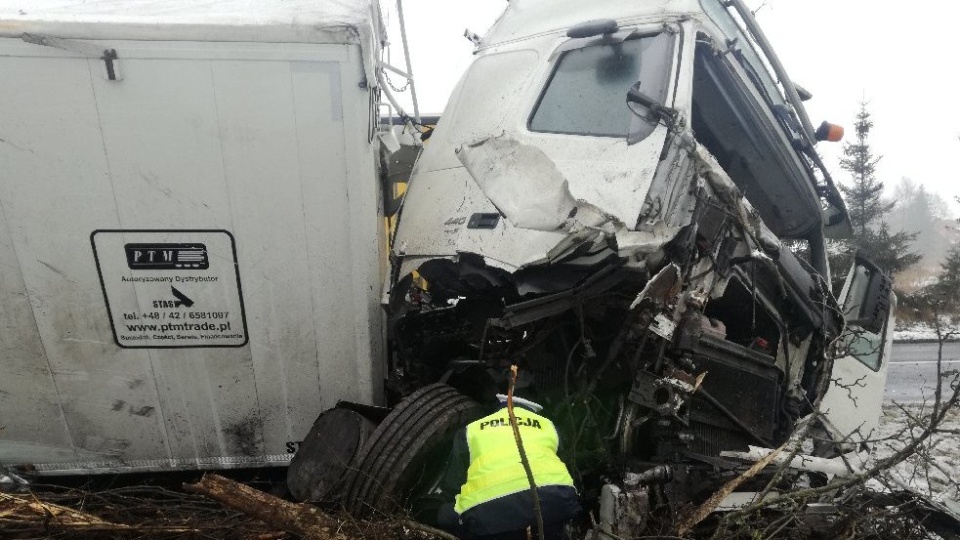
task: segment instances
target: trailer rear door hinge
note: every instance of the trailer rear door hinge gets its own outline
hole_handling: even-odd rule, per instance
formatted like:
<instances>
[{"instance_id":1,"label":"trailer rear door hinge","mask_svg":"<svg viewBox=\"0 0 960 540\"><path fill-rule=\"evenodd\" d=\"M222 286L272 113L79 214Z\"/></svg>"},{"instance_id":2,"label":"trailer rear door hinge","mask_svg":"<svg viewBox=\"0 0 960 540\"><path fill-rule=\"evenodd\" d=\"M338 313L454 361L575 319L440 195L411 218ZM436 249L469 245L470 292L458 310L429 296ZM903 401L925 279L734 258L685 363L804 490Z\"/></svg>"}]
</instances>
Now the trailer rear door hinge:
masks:
<instances>
[{"instance_id":1,"label":"trailer rear door hinge","mask_svg":"<svg viewBox=\"0 0 960 540\"><path fill-rule=\"evenodd\" d=\"M103 60L103 74L107 80L116 81L122 80L117 50L113 48L98 46L97 44L79 40L67 39L44 35L24 33L20 38L28 43L55 48Z\"/></svg>"}]
</instances>

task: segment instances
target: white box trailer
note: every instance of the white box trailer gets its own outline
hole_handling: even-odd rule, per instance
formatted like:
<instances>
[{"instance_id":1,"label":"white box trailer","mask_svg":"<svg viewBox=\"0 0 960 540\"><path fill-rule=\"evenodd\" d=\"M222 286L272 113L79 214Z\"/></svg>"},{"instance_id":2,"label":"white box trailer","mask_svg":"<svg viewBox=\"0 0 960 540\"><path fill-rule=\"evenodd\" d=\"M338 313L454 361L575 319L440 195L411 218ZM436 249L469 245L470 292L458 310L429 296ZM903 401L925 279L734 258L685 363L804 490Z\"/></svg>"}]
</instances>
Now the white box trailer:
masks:
<instances>
[{"instance_id":1,"label":"white box trailer","mask_svg":"<svg viewBox=\"0 0 960 540\"><path fill-rule=\"evenodd\" d=\"M257 466L286 463L319 412L341 400L379 402L384 332L379 297L386 265L378 172L376 70L382 30L377 3L369 0L223 1L194 4L186 0L141 2L1 0L0 5L0 468L25 467L40 474Z\"/></svg>"}]
</instances>

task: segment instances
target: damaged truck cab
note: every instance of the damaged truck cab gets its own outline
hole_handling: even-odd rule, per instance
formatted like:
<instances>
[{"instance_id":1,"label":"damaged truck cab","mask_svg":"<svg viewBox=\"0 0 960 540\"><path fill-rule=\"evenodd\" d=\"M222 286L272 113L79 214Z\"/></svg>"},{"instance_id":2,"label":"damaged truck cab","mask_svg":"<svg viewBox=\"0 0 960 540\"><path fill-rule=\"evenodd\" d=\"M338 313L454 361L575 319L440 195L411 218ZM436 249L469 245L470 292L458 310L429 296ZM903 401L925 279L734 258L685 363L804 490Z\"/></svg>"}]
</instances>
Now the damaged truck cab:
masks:
<instances>
[{"instance_id":1,"label":"damaged truck cab","mask_svg":"<svg viewBox=\"0 0 960 540\"><path fill-rule=\"evenodd\" d=\"M478 45L475 60L454 91L439 124L415 167L392 246L392 274L385 298L390 332L388 394L396 399L440 380L481 401L503 385L507 366L519 365L523 390L544 405L566 441L564 456L578 481L587 487L600 476L628 478L671 463L674 479L663 487L674 500L693 500L711 486L703 476L730 469L720 452L779 446L822 400L816 426L837 443L825 452L840 451L875 426L884 382L893 300L888 277L858 258L839 300L832 291L824 239L849 229L844 205L814 146L825 133L813 129L800 100L808 94L791 82L748 11L739 0L662 0L646 2L514 0ZM872 386L851 384L866 373Z\"/></svg>"}]
</instances>

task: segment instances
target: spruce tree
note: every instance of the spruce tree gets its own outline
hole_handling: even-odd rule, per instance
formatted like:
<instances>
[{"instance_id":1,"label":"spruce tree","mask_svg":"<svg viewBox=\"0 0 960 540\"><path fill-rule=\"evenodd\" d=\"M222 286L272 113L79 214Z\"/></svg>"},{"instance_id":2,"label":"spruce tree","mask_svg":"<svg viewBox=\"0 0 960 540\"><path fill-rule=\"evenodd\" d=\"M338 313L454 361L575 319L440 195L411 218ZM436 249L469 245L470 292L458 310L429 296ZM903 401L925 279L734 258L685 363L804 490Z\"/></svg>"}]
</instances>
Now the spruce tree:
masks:
<instances>
[{"instance_id":1,"label":"spruce tree","mask_svg":"<svg viewBox=\"0 0 960 540\"><path fill-rule=\"evenodd\" d=\"M865 103L861 103L861 107L854 124L857 141L844 144L843 149L844 156L840 163L841 168L849 173L852 181L851 185L841 184L840 189L844 195L855 237L865 236L870 227L879 222L883 216L893 208L894 202L884 202L882 196L884 184L875 177L876 167L882 156L874 156L868 140L870 132L874 125Z\"/></svg>"},{"instance_id":2,"label":"spruce tree","mask_svg":"<svg viewBox=\"0 0 960 540\"><path fill-rule=\"evenodd\" d=\"M882 220L876 230L868 229L866 233L856 239L858 249L886 273L892 275L906 269L921 260L921 256L909 250L918 233L907 233L903 232L891 233L889 226Z\"/></svg>"},{"instance_id":3,"label":"spruce tree","mask_svg":"<svg viewBox=\"0 0 960 540\"><path fill-rule=\"evenodd\" d=\"M936 283L928 287L927 291L933 300L955 315L960 311L960 243L955 243L948 249L944 259L941 263L941 271ZM960 197L955 197L955 202L960 203ZM956 223L960 224L960 219L955 219Z\"/></svg>"},{"instance_id":4,"label":"spruce tree","mask_svg":"<svg viewBox=\"0 0 960 540\"><path fill-rule=\"evenodd\" d=\"M853 231L852 247L859 250L889 274L898 272L919 261L920 256L910 251L910 247L918 234L900 231L893 233L885 222L884 216L893 208L895 203L884 201L882 196L884 184L876 178L876 166L882 156L875 156L869 144L869 136L874 124L864 102L862 103L854 124L856 138L854 142L846 143L843 148L844 157L840 161L841 168L850 174L851 183L839 185L846 202ZM835 269L845 274L850 265L849 254L842 260L836 260Z\"/></svg>"},{"instance_id":5,"label":"spruce tree","mask_svg":"<svg viewBox=\"0 0 960 540\"><path fill-rule=\"evenodd\" d=\"M956 312L960 303L960 245L954 245L948 251L944 261L941 264L941 272L938 282L931 287L934 298L951 311Z\"/></svg>"}]
</instances>

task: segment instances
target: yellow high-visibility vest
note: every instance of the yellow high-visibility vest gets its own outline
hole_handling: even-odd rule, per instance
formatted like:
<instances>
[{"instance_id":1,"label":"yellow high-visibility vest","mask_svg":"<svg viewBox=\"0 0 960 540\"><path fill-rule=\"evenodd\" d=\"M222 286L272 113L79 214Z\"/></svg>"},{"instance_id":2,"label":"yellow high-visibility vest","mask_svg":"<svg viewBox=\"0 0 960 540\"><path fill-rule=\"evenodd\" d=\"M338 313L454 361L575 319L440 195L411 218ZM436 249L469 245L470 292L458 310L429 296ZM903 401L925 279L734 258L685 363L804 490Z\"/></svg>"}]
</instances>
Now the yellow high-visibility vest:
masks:
<instances>
[{"instance_id":1,"label":"yellow high-visibility vest","mask_svg":"<svg viewBox=\"0 0 960 540\"><path fill-rule=\"evenodd\" d=\"M466 431L470 460L466 481L456 499L454 508L459 515L477 505L508 495L530 489L529 482L524 470L506 408L468 424ZM565 465L556 454L559 442L558 435L554 425L549 419L517 407L515 413L525 452L537 487L555 485L574 486L573 481Z\"/></svg>"}]
</instances>

